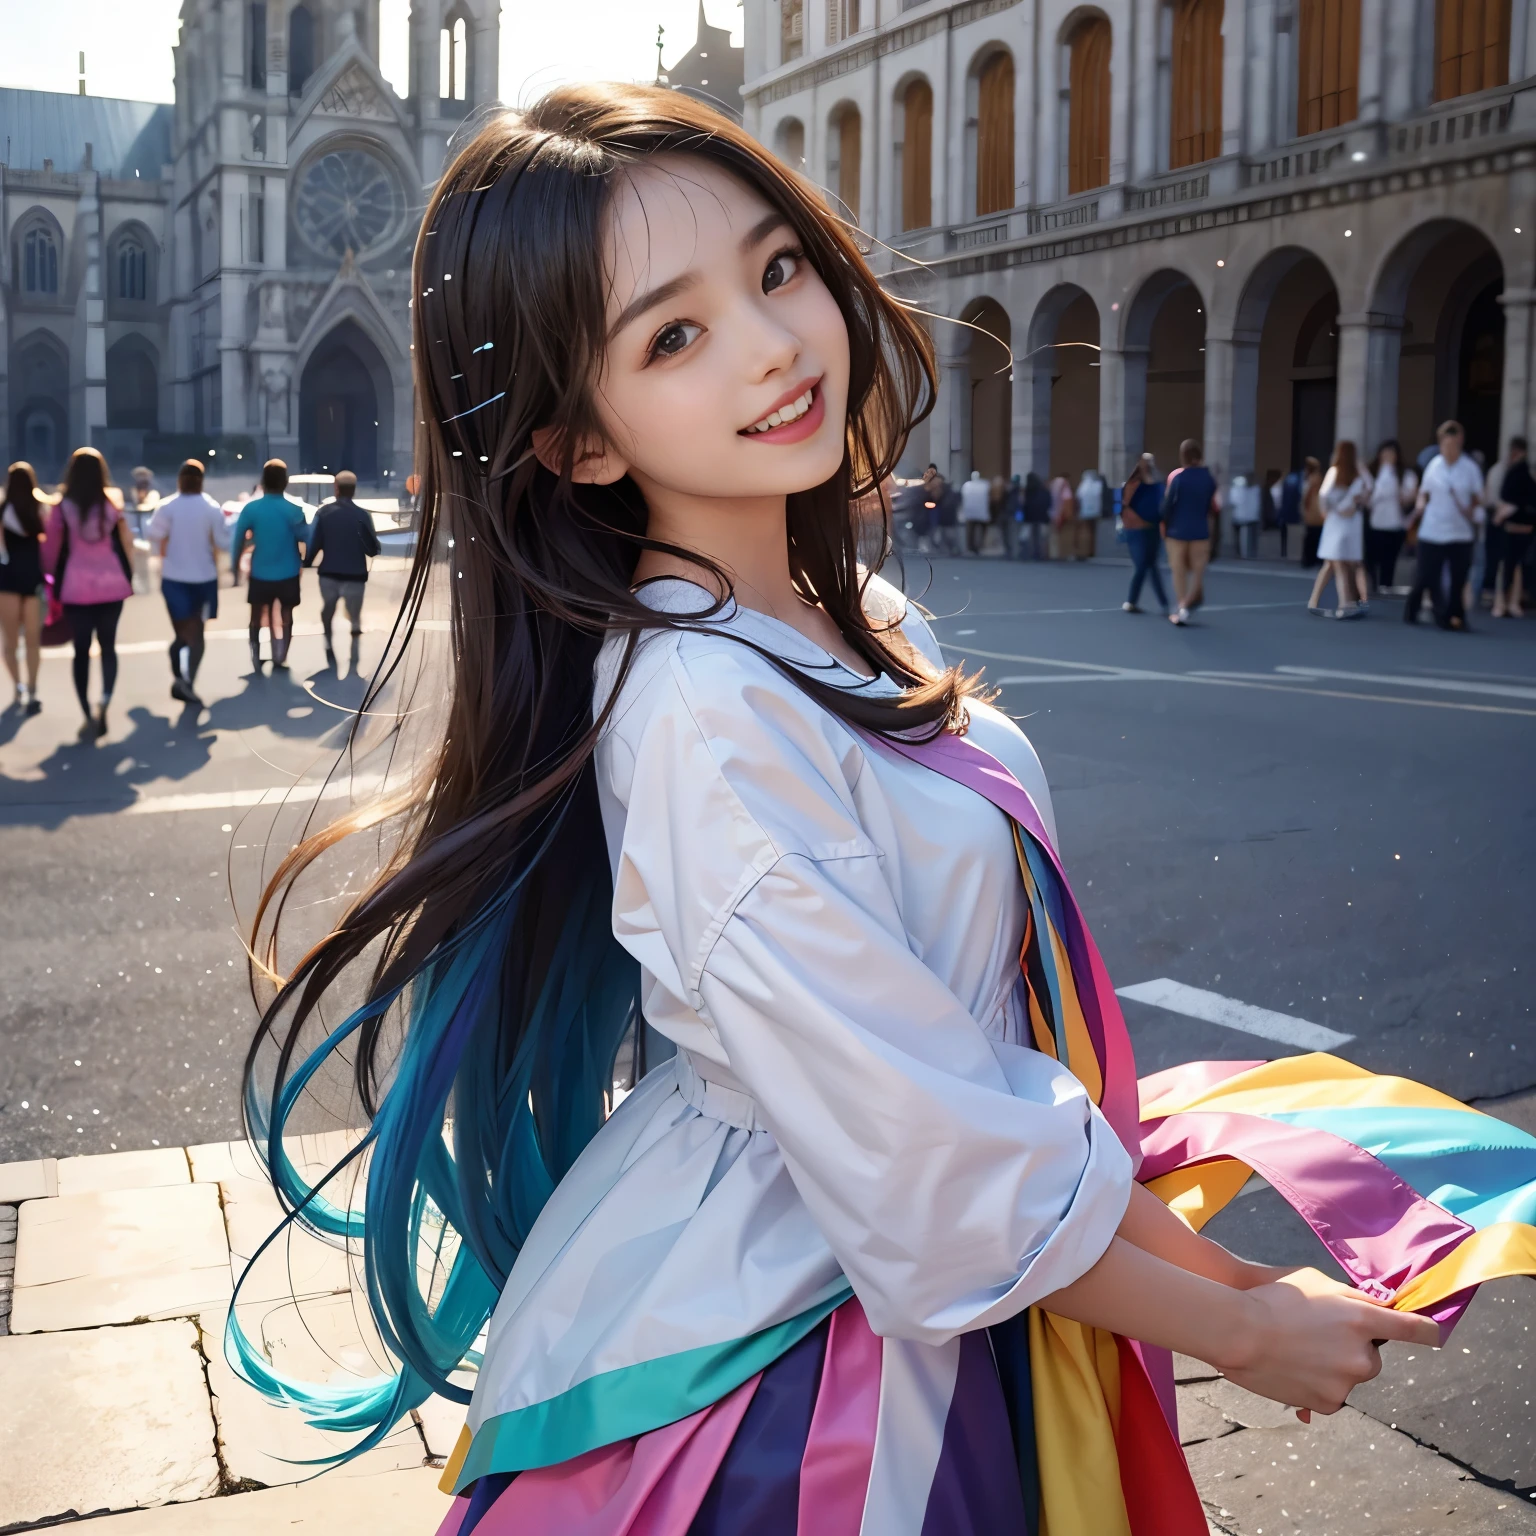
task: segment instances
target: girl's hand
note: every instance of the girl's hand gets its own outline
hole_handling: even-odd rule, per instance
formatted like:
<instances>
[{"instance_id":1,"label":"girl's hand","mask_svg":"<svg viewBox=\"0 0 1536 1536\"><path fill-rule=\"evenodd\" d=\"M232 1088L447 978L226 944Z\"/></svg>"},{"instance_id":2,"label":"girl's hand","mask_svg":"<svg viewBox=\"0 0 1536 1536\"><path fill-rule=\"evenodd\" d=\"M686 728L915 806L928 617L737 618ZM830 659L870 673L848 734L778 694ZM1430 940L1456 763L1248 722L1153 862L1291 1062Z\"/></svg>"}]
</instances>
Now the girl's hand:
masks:
<instances>
[{"instance_id":1,"label":"girl's hand","mask_svg":"<svg viewBox=\"0 0 1536 1536\"><path fill-rule=\"evenodd\" d=\"M1258 1394L1304 1410L1329 1414L1338 1411L1355 1385L1374 1378L1382 1368L1377 1344L1389 1339L1438 1348L1440 1331L1434 1322L1417 1314L1393 1311L1311 1268L1295 1270L1247 1292L1252 1322L1229 1361L1212 1361L1234 1382Z\"/></svg>"}]
</instances>

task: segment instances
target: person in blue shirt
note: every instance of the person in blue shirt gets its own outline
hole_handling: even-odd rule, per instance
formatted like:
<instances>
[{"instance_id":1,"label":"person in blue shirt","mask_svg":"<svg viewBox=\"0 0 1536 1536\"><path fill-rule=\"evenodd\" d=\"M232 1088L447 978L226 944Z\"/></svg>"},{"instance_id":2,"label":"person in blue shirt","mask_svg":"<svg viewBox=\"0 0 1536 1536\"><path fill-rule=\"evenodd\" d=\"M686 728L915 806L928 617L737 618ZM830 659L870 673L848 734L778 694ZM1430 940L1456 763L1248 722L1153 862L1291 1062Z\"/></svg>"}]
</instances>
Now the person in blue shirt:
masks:
<instances>
[{"instance_id":1,"label":"person in blue shirt","mask_svg":"<svg viewBox=\"0 0 1536 1536\"><path fill-rule=\"evenodd\" d=\"M283 494L289 481L286 463L273 458L263 466L261 478L262 495L246 503L240 512L231 537L231 561L237 571L248 539L252 546L248 592L250 608L249 644L253 671L259 675L262 669L259 638L263 608L270 608L271 659L274 672L287 669L287 656L293 629L293 614L300 602L300 573L308 530L302 507Z\"/></svg>"},{"instance_id":2,"label":"person in blue shirt","mask_svg":"<svg viewBox=\"0 0 1536 1536\"><path fill-rule=\"evenodd\" d=\"M1122 605L1126 613L1140 613L1139 599L1143 584L1149 576L1158 602L1165 614L1170 610L1157 562L1161 545L1162 489L1153 454L1143 451L1122 491L1121 524L1134 568L1127 600Z\"/></svg>"},{"instance_id":3,"label":"person in blue shirt","mask_svg":"<svg viewBox=\"0 0 1536 1536\"><path fill-rule=\"evenodd\" d=\"M1177 610L1169 616L1173 625L1186 625L1193 610L1203 603L1203 575L1210 556L1211 511L1220 506L1215 478L1203 463L1202 449L1195 440L1185 440L1180 446L1180 467L1170 475L1161 508Z\"/></svg>"}]
</instances>

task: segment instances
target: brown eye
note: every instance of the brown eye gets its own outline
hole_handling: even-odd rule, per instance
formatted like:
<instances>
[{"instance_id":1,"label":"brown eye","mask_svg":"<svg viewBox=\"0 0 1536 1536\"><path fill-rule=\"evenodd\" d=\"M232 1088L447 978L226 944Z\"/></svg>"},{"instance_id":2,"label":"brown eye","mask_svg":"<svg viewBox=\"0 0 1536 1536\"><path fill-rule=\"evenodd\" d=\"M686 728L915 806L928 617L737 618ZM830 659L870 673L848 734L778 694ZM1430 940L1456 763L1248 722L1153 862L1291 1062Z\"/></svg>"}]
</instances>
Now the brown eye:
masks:
<instances>
[{"instance_id":1,"label":"brown eye","mask_svg":"<svg viewBox=\"0 0 1536 1536\"><path fill-rule=\"evenodd\" d=\"M702 331L702 326L687 322L673 322L658 333L651 347L651 357L665 357L674 356L685 350Z\"/></svg>"},{"instance_id":2,"label":"brown eye","mask_svg":"<svg viewBox=\"0 0 1536 1536\"><path fill-rule=\"evenodd\" d=\"M765 271L762 284L763 291L766 295L789 282L795 275L803 258L798 251L785 251L778 254L771 260Z\"/></svg>"}]
</instances>

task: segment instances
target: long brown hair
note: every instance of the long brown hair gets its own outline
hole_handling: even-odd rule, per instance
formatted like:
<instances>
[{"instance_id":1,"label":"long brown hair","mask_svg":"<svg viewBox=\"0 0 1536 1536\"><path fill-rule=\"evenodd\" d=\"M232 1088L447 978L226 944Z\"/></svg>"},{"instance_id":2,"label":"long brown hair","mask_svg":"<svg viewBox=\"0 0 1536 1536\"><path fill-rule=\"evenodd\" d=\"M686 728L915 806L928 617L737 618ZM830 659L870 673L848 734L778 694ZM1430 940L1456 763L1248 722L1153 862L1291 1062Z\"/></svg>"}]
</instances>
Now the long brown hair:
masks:
<instances>
[{"instance_id":1,"label":"long brown hair","mask_svg":"<svg viewBox=\"0 0 1536 1536\"><path fill-rule=\"evenodd\" d=\"M101 537L115 521L115 517L109 516L107 490L113 483L108 465L102 453L93 446L81 446L73 452L66 467L61 493L63 498L73 503L80 520L82 537L91 537L87 532L87 522L94 515L98 531L95 537Z\"/></svg>"},{"instance_id":2,"label":"long brown hair","mask_svg":"<svg viewBox=\"0 0 1536 1536\"><path fill-rule=\"evenodd\" d=\"M39 509L41 500L35 473L31 464L25 461L17 461L10 465L7 474L5 504L14 510L25 534L31 537L38 537L43 532L43 520Z\"/></svg>"},{"instance_id":3,"label":"long brown hair","mask_svg":"<svg viewBox=\"0 0 1536 1536\"><path fill-rule=\"evenodd\" d=\"M412 313L419 486L417 545L401 611L374 689L395 672L440 558L451 549L447 724L421 785L399 800L398 850L332 929L282 979L276 935L295 879L348 832L380 820L386 808L341 821L302 843L282 862L259 903L252 943L260 976L280 982L246 1060L246 1119L277 1153L283 1118L269 1109L293 1073L300 1029L348 967L369 955L372 977L356 1021L355 1086L364 1111L391 1136L398 1116L377 1117L385 1094L407 1095L437 1017L461 1019L470 1002L445 999L467 934L484 944L495 987L474 995L475 1025L446 1023L434 1083L453 1082L457 1190L432 1197L460 1208L466 1251L499 1288L536 1205L509 1194L509 1147L536 1157L551 1188L598 1124L620 1032L635 1022L637 971L608 931L610 877L597 806L593 752L643 631L699 625L646 607L630 589L640 552L657 548L698 560L728 593L724 570L647 538L644 498L628 478L608 487L574 483L570 452L557 475L531 454L532 432L548 425L567 446L601 435L592 397L607 345L605 230L614 189L628 167L660 154L696 155L735 176L784 214L847 323L851 362L846 454L832 479L787 498L788 555L797 589L831 616L851 650L901 690L880 698L804 674L761 652L818 702L848 723L877 733L958 727L972 682L953 670L938 676L899 638L865 617L854 505L892 472L912 426L931 410L935 381L932 347L918 318L879 287L854 241L812 188L726 119L680 93L634 85L559 87L527 110L491 117L451 161L431 199L416 248ZM366 1211L375 1310L391 1347L437 1387L449 1348L405 1297L409 1242L372 1182L381 1165L416 1168L418 1149L379 1140ZM606 635L627 636L617 683L595 721L593 666ZM393 1071L380 1057L384 1010L410 989L408 1037ZM577 997L582 1024L541 1022L546 998ZM441 1156L441 1126L420 1142L420 1157ZM494 910L496 934L486 937L481 916ZM606 988L599 1008L585 987Z\"/></svg>"},{"instance_id":4,"label":"long brown hair","mask_svg":"<svg viewBox=\"0 0 1536 1536\"><path fill-rule=\"evenodd\" d=\"M1336 471L1336 482L1346 488L1353 484L1359 474L1359 468L1356 444L1351 440L1342 439L1337 441L1331 467Z\"/></svg>"}]
</instances>

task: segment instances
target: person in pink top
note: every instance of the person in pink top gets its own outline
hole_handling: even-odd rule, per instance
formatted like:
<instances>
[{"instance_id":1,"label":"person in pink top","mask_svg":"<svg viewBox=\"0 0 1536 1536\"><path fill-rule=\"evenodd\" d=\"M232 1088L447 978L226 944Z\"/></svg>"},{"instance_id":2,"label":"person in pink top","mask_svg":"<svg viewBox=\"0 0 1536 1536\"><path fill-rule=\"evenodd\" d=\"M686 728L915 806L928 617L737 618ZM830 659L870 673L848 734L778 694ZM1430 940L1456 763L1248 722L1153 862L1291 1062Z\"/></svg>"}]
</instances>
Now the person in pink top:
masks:
<instances>
[{"instance_id":1,"label":"person in pink top","mask_svg":"<svg viewBox=\"0 0 1536 1536\"><path fill-rule=\"evenodd\" d=\"M117 674L115 638L124 600L131 594L131 537L124 519L121 495L113 486L106 460L96 448L82 446L73 453L67 467L60 501L53 508L47 524L44 559L70 626L74 647L73 682L85 719L80 732L81 739L98 739L107 733L107 713ZM88 696L92 639L100 645L102 684L101 700L93 713Z\"/></svg>"}]
</instances>

